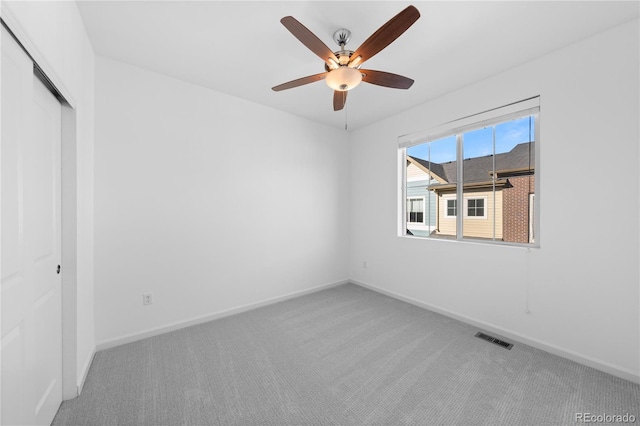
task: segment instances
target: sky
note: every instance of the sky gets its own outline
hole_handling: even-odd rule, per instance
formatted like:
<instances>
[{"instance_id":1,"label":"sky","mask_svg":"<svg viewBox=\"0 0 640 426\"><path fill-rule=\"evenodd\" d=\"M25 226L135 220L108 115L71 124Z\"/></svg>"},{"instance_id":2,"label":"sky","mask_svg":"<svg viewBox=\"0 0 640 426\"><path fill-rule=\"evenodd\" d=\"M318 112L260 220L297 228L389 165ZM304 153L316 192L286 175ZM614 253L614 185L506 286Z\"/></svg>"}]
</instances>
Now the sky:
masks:
<instances>
[{"instance_id":1,"label":"sky","mask_svg":"<svg viewBox=\"0 0 640 426\"><path fill-rule=\"evenodd\" d=\"M510 151L517 144L533 140L533 117L526 117L509 121L495 125L495 153L498 154ZM443 163L456 160L456 137L454 135L449 137L407 148L407 154L421 159L438 163ZM464 153L463 158L471 158L492 155L493 145L492 139L493 127L489 127L467 132L463 134Z\"/></svg>"}]
</instances>

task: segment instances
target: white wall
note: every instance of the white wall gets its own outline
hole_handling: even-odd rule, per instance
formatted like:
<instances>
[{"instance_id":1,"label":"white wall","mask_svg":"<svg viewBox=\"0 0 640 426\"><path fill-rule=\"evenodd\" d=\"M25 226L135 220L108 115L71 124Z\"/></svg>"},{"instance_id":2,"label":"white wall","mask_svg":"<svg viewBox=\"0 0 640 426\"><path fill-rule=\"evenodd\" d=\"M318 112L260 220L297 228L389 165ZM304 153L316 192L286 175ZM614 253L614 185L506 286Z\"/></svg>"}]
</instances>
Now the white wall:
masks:
<instances>
[{"instance_id":1,"label":"white wall","mask_svg":"<svg viewBox=\"0 0 640 426\"><path fill-rule=\"evenodd\" d=\"M265 107L109 59L98 57L96 69L95 221L96 261L96 336L101 347L145 336L199 318L348 279L348 149L346 133ZM153 305L142 306L142 293L153 293Z\"/></svg>"},{"instance_id":2,"label":"white wall","mask_svg":"<svg viewBox=\"0 0 640 426\"><path fill-rule=\"evenodd\" d=\"M351 153L351 277L356 281L411 300L574 359L637 381L639 373L639 202L639 28L636 20L518 67L353 133L350 137ZM541 205L540 250L435 240L422 240L398 237L397 136L432 128L446 122L535 95L541 95L540 132L540 187L536 189Z\"/></svg>"},{"instance_id":3,"label":"white wall","mask_svg":"<svg viewBox=\"0 0 640 426\"><path fill-rule=\"evenodd\" d=\"M77 257L74 264L63 265L67 274L72 273L67 267L72 268L77 284L76 292L73 296L77 315L75 327L75 338L73 343L76 353L72 356L77 384L80 385L89 365L95 346L94 330L93 293L93 114L94 54L75 2L26 2L2 1L2 17L16 34L29 52L68 99L75 109L75 152L76 172L73 189L77 195L75 207Z\"/></svg>"}]
</instances>

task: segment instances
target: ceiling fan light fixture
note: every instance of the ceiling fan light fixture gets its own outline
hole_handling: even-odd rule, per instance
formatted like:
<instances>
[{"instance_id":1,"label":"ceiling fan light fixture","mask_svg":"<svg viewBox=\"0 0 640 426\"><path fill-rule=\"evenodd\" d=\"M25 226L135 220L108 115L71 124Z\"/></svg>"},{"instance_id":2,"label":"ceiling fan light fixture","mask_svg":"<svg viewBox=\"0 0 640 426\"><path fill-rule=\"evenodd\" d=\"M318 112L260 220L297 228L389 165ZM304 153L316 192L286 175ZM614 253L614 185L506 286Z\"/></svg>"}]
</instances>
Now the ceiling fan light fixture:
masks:
<instances>
[{"instance_id":1,"label":"ceiling fan light fixture","mask_svg":"<svg viewBox=\"0 0 640 426\"><path fill-rule=\"evenodd\" d=\"M341 66L341 67L330 71L326 76L325 81L329 87L336 91L347 91L352 89L362 82L362 75L360 71L354 68L351 68L347 66Z\"/></svg>"}]
</instances>

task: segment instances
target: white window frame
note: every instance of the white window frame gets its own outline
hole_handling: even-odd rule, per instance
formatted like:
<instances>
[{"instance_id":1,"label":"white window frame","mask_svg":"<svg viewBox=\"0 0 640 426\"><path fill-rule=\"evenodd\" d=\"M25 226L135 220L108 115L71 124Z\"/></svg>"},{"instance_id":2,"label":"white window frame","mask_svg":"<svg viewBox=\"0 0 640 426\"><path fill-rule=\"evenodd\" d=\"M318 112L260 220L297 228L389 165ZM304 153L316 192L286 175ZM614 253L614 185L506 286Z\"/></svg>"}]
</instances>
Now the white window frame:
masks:
<instances>
[{"instance_id":1,"label":"white window frame","mask_svg":"<svg viewBox=\"0 0 640 426\"><path fill-rule=\"evenodd\" d=\"M444 212L444 217L447 218L455 219L459 210L457 204L457 200L455 195L446 195L442 197L444 202L443 204ZM448 208L449 201L453 201L456 202L456 215L450 215L449 212L449 206Z\"/></svg>"},{"instance_id":2,"label":"white window frame","mask_svg":"<svg viewBox=\"0 0 640 426\"><path fill-rule=\"evenodd\" d=\"M465 207L464 212L464 217L473 220L483 220L488 218L487 214L488 204L488 196L468 196L464 198L464 203ZM483 216L468 216L468 210L469 209L468 204L469 200L478 200L481 199L484 201Z\"/></svg>"},{"instance_id":3,"label":"white window frame","mask_svg":"<svg viewBox=\"0 0 640 426\"><path fill-rule=\"evenodd\" d=\"M406 208L406 164L407 160L406 149L412 146L452 136L457 134L458 152L457 164L459 164L458 177L458 182L464 182L462 166L463 162L462 141L462 134L471 131L528 116L534 116L535 163L534 168L535 195L532 199L531 213L533 217L532 230L529 234L535 236L530 243L518 243L495 240L470 240L464 238L463 219L470 218L480 218L466 216L467 210L465 202L465 211L463 215L457 215L457 241L465 241L473 243L492 244L531 248L539 248L541 240L540 221L540 181L539 177L540 163L540 96L533 97L518 101L445 123L427 130L404 135L398 137L398 219L398 236L407 237ZM458 185L456 199L461 200L465 199L462 185ZM450 239L428 238L421 238L425 240L440 241L450 241ZM487 214L488 205L485 201L485 217ZM446 215L446 210L442 216L448 218L454 218ZM460 212L459 201L456 213Z\"/></svg>"},{"instance_id":4,"label":"white window frame","mask_svg":"<svg viewBox=\"0 0 640 426\"><path fill-rule=\"evenodd\" d=\"M536 240L535 230L538 229L534 225L536 222L535 208L536 204L535 201L536 195L536 193L529 194L529 241L531 244L535 244Z\"/></svg>"}]
</instances>

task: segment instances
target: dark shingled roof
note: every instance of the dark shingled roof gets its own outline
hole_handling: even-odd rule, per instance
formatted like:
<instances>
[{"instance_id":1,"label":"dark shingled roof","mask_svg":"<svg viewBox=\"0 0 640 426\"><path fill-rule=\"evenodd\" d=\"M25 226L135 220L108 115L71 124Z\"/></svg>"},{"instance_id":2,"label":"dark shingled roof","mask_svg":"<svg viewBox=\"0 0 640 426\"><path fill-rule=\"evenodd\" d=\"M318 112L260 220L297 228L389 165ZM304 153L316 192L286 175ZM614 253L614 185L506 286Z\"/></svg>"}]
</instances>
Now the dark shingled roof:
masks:
<instances>
[{"instance_id":1,"label":"dark shingled roof","mask_svg":"<svg viewBox=\"0 0 640 426\"><path fill-rule=\"evenodd\" d=\"M449 179L447 179L443 165L435 162L429 163L428 161L418 158L409 156L414 160L420 164L425 168L432 171L435 174L444 179L445 179L448 183ZM455 174L455 168L454 171Z\"/></svg>"},{"instance_id":2,"label":"dark shingled roof","mask_svg":"<svg viewBox=\"0 0 640 426\"><path fill-rule=\"evenodd\" d=\"M495 157L495 167L497 172L518 169L529 169L533 170L535 166L534 147L534 142L527 142L516 145L510 152L497 154ZM483 182L491 179L491 172L493 169L493 154L488 156L465 159L463 164L464 182ZM448 184L456 181L457 162L453 161L441 164L427 161L418 158L410 157L437 175L446 180Z\"/></svg>"}]
</instances>

